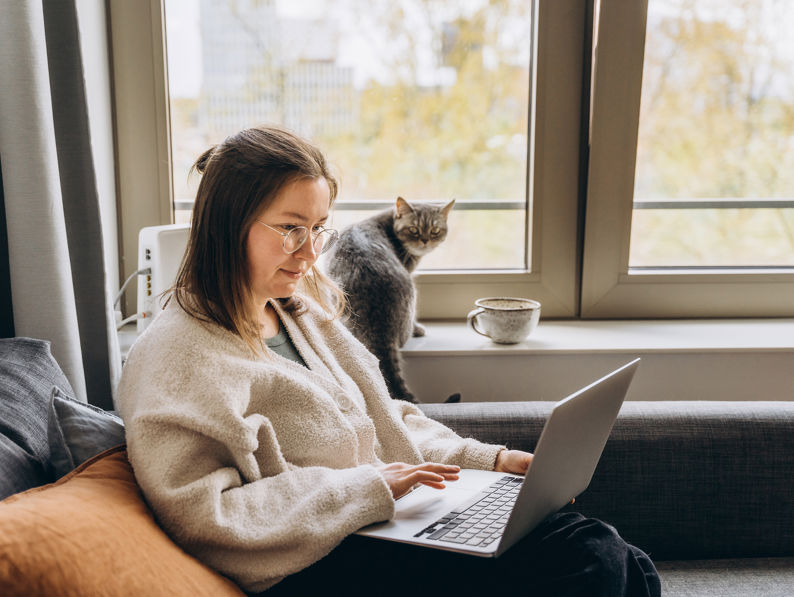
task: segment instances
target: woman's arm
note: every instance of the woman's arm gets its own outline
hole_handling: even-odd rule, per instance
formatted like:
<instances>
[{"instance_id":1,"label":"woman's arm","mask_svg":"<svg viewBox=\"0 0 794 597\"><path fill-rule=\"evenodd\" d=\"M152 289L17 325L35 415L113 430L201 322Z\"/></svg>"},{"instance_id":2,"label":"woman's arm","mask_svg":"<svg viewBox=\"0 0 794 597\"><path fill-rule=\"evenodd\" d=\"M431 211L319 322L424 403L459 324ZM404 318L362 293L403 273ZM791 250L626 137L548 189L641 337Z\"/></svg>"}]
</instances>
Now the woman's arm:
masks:
<instances>
[{"instance_id":1,"label":"woman's arm","mask_svg":"<svg viewBox=\"0 0 794 597\"><path fill-rule=\"evenodd\" d=\"M373 460L356 458L354 431L320 409L308 414L306 409L326 402L308 397L300 378L291 382L270 362L255 358L241 342L214 328L198 323L175 310L166 310L154 321L131 350L118 389L117 402L125 421L129 456L139 484L165 531L189 553L235 580L248 591L260 591L323 557L349 534L367 524L392 517L395 504L389 487Z\"/></svg>"},{"instance_id":2,"label":"woman's arm","mask_svg":"<svg viewBox=\"0 0 794 597\"><path fill-rule=\"evenodd\" d=\"M427 417L416 405L403 401L393 400L393 406L408 429L411 438L419 448L424 460L444 463L455 464L463 468L469 468L485 470L493 470L496 464L497 456L506 446L486 444L472 438L462 438L449 428L438 422Z\"/></svg>"},{"instance_id":3,"label":"woman's arm","mask_svg":"<svg viewBox=\"0 0 794 597\"><path fill-rule=\"evenodd\" d=\"M154 413L132 418L127 427L129 455L139 484L162 525L173 539L194 556L233 579L247 590L260 591L285 576L305 568L325 555L348 535L364 525L392 517L394 503L389 486L374 466L366 465L338 470L324 467L294 467L284 463L268 424L263 420L257 430L259 448L249 452L244 445L225 443L172 416ZM242 473L253 458L268 473L255 481L246 480Z\"/></svg>"}]
</instances>

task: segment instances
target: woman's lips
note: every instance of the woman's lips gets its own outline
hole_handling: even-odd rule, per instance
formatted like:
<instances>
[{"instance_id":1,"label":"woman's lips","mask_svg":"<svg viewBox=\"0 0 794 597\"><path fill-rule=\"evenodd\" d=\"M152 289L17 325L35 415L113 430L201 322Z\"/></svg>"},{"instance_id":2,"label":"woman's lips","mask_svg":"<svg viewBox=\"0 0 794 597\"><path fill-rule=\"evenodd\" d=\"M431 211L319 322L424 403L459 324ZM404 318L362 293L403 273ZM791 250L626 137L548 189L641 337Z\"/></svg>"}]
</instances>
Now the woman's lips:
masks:
<instances>
[{"instance_id":1,"label":"woman's lips","mask_svg":"<svg viewBox=\"0 0 794 597\"><path fill-rule=\"evenodd\" d=\"M292 278L297 280L301 278L304 274L304 272L300 271L292 271L284 269L280 270L283 272L288 276Z\"/></svg>"}]
</instances>

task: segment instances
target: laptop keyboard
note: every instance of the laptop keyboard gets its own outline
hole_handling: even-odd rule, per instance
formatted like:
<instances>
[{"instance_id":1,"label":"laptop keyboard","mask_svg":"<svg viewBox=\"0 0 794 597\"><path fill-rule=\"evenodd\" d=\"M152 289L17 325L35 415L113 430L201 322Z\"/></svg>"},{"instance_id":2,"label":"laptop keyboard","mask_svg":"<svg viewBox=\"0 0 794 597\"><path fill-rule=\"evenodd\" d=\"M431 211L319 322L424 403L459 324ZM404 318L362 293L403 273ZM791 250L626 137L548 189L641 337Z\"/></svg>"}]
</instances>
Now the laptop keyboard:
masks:
<instances>
[{"instance_id":1,"label":"laptop keyboard","mask_svg":"<svg viewBox=\"0 0 794 597\"><path fill-rule=\"evenodd\" d=\"M485 547L501 536L511 512L523 480L516 477L504 476L485 489L477 501L466 506L459 511L452 511L414 536L418 537L426 533L430 533L427 539L463 545Z\"/></svg>"}]
</instances>

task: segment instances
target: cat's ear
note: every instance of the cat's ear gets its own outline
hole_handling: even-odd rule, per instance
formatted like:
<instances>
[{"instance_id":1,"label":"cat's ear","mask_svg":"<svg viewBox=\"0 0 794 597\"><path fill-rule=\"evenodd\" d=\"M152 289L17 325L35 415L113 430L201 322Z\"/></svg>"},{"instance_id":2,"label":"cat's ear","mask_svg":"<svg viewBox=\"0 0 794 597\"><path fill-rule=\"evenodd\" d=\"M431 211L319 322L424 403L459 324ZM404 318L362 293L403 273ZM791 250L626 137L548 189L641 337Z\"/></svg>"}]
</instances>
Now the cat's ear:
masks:
<instances>
[{"instance_id":1,"label":"cat's ear","mask_svg":"<svg viewBox=\"0 0 794 597\"><path fill-rule=\"evenodd\" d=\"M402 217L408 215L414 211L410 204L403 198L398 196L396 200L396 206L395 206L397 217Z\"/></svg>"},{"instance_id":2,"label":"cat's ear","mask_svg":"<svg viewBox=\"0 0 794 597\"><path fill-rule=\"evenodd\" d=\"M445 206L441 210L443 214L445 219L449 216L448 215L455 203L455 199L451 201Z\"/></svg>"}]
</instances>

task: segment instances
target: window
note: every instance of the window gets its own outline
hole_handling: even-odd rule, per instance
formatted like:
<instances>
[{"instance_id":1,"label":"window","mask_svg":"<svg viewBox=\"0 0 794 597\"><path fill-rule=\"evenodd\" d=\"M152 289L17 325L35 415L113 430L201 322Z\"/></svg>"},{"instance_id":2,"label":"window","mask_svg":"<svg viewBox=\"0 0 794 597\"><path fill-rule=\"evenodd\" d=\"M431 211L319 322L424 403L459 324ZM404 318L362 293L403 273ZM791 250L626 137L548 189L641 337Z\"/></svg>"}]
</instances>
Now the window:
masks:
<instances>
[{"instance_id":1,"label":"window","mask_svg":"<svg viewBox=\"0 0 794 597\"><path fill-rule=\"evenodd\" d=\"M394 204L395 197L444 203L456 198L456 209L450 214L450 233L445 242L419 264L422 269L467 270L476 269L527 270L527 177L532 26L531 3L521 0L425 1L318 0L313 2L234 0L182 0L165 2L175 216L178 221L188 221L196 184L187 177L191 164L204 149L245 127L262 122L280 123L306 136L322 147L340 174L343 184L332 222L338 229Z\"/></svg>"},{"instance_id":2,"label":"window","mask_svg":"<svg viewBox=\"0 0 794 597\"><path fill-rule=\"evenodd\" d=\"M255 87L256 122L273 118L316 138L342 172L342 201L334 217L337 227L393 200L397 193L412 199L459 199L447 252L431 253L418 276L420 318L461 319L478 296L527 296L543 302L544 317L576 318L790 316L794 313L794 276L792 172L794 134L791 24L794 7L772 0L640 0L628 3L611 0L506 0L369 2L348 0L293 3L261 0L150 0L147 4L111 0L121 213L126 255L133 255L139 227L173 221L173 206L190 208L185 169L207 144L248 123L244 111L210 134L196 125L205 109L224 113L236 100L218 91L218 98L178 92L179 85L207 69L234 70L202 59L201 42L175 42L190 19L166 18L192 3L199 8L269 11L285 21L267 37L270 70L249 63L244 70L263 83ZM351 44L365 21L369 30L390 26L388 40L359 51L380 67L357 66L339 37ZM238 35L222 36L224 43L263 43L260 30L245 32L256 19L244 19ZM483 97L506 122L488 120ZM226 30L230 16L217 13L212 24ZM387 105L405 117L387 122ZM481 77L468 82L469 67ZM295 15L294 5L313 12ZM444 137L449 126L461 134ZM189 57L177 67L177 54ZM390 92L398 101L383 103ZM319 27L308 37L304 27ZM311 45L293 43L309 37Z\"/></svg>"},{"instance_id":3,"label":"window","mask_svg":"<svg viewBox=\"0 0 794 597\"><path fill-rule=\"evenodd\" d=\"M774 0L651 0L627 7L610 0L601 0L597 12L582 301L584 317L790 315L794 310L794 181L789 172L794 153L794 122L792 111L794 47L789 40L794 7Z\"/></svg>"},{"instance_id":4,"label":"window","mask_svg":"<svg viewBox=\"0 0 794 597\"><path fill-rule=\"evenodd\" d=\"M694 3L677 0L651 0L648 8L629 261L629 268L749 268L794 266L794 111L790 105L794 94L794 45L789 39L794 26L794 6L787 2L704 0Z\"/></svg>"},{"instance_id":5,"label":"window","mask_svg":"<svg viewBox=\"0 0 794 597\"><path fill-rule=\"evenodd\" d=\"M342 171L342 195L333 223L338 227L370 210L391 205L398 193L409 199L458 200L446 243L422 262L426 269L417 275L421 318L460 318L483 295L519 295L540 299L546 316L569 317L576 315L577 214L583 44L587 12L580 2L534 2L507 0L366 2L362 0L293 3L262 0L151 0L146 7L110 0L113 39L122 212L125 248L141 226L183 219L193 193L185 173L199 152L236 129L264 120L276 120L315 139ZM148 143L158 146L158 153L134 151ZM202 45L218 43L205 60ZM205 91L195 80L214 77ZM256 58L243 58L254 45ZM202 40L188 30L203 29Z\"/></svg>"}]
</instances>

